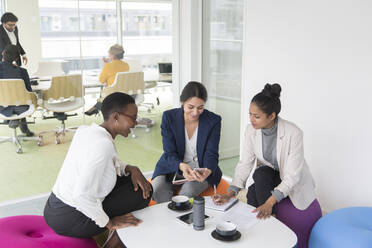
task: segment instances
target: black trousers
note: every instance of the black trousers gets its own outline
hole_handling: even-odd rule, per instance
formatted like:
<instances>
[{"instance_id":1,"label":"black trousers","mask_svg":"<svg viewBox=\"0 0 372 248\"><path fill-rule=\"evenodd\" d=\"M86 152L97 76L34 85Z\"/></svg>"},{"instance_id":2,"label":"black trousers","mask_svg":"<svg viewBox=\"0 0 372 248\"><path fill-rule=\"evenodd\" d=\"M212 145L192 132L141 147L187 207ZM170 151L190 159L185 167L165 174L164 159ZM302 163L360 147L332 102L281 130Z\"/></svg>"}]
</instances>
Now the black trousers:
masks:
<instances>
[{"instance_id":1,"label":"black trousers","mask_svg":"<svg viewBox=\"0 0 372 248\"><path fill-rule=\"evenodd\" d=\"M29 109L29 105L20 105L18 106L10 106L6 107L0 106L0 113L8 117L9 117L15 114L15 115L19 115L25 112ZM27 123L26 118L22 118L19 122L19 127L22 133L26 133L29 132L29 131ZM9 123L9 121L4 121L5 123ZM17 121L19 120L14 120Z\"/></svg>"},{"instance_id":2,"label":"black trousers","mask_svg":"<svg viewBox=\"0 0 372 248\"><path fill-rule=\"evenodd\" d=\"M94 221L75 208L64 203L52 193L47 202L44 211L44 218L48 225L58 234L66 236L81 238L88 238L97 235L106 230L106 227L102 228L97 225ZM152 195L146 199L143 198L141 189L140 188L135 192L130 176L124 177L117 177L117 182L113 190L106 197L102 204L105 212L109 217L110 219L114 217L126 214L147 207Z\"/></svg>"},{"instance_id":3,"label":"black trousers","mask_svg":"<svg viewBox=\"0 0 372 248\"><path fill-rule=\"evenodd\" d=\"M271 191L278 185L281 183L281 178L280 180L279 172L268 166L260 166L254 171L253 175L253 179L254 183L248 188L248 192L246 196L247 198L247 203L255 207L258 207L265 203L268 198L272 195ZM275 213L275 204L272 212Z\"/></svg>"},{"instance_id":4,"label":"black trousers","mask_svg":"<svg viewBox=\"0 0 372 248\"><path fill-rule=\"evenodd\" d=\"M94 106L94 108L98 109L100 112L102 108L102 102L97 102Z\"/></svg>"}]
</instances>

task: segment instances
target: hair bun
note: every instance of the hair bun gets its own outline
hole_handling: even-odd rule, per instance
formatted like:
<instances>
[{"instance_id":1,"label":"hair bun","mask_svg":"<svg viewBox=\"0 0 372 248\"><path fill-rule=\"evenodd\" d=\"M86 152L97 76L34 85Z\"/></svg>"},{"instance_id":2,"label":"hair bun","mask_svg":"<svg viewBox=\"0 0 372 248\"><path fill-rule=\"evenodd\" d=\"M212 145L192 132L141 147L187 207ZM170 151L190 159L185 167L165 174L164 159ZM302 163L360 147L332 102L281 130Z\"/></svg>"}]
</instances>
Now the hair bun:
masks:
<instances>
[{"instance_id":1,"label":"hair bun","mask_svg":"<svg viewBox=\"0 0 372 248\"><path fill-rule=\"evenodd\" d=\"M279 98L280 96L281 91L281 87L280 85L275 83L276 84L266 84L262 92L265 96L272 98Z\"/></svg>"}]
</instances>

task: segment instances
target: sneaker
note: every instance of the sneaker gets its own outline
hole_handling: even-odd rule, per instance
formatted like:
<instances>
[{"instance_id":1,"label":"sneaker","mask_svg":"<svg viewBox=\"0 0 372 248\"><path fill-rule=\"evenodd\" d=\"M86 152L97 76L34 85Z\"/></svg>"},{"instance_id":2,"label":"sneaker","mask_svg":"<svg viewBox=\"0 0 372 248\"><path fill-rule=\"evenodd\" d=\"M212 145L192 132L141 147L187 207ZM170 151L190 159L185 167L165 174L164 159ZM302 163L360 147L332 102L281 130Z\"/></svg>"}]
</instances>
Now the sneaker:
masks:
<instances>
[{"instance_id":1,"label":"sneaker","mask_svg":"<svg viewBox=\"0 0 372 248\"><path fill-rule=\"evenodd\" d=\"M22 119L19 125L19 127L22 133L26 134L27 137L31 137L35 135L34 134L32 131L30 131L27 125L27 123L25 119L24 120Z\"/></svg>"},{"instance_id":2,"label":"sneaker","mask_svg":"<svg viewBox=\"0 0 372 248\"><path fill-rule=\"evenodd\" d=\"M99 110L97 108L93 107L88 110L89 111L83 112L87 115L90 116L94 114L98 115L97 114L99 113Z\"/></svg>"},{"instance_id":3,"label":"sneaker","mask_svg":"<svg viewBox=\"0 0 372 248\"><path fill-rule=\"evenodd\" d=\"M137 122L139 125L143 125L150 126L154 125L154 121L148 118L139 118L138 120L137 118Z\"/></svg>"},{"instance_id":4,"label":"sneaker","mask_svg":"<svg viewBox=\"0 0 372 248\"><path fill-rule=\"evenodd\" d=\"M34 132L33 132L29 130L25 133L27 137L33 137L34 136Z\"/></svg>"}]
</instances>

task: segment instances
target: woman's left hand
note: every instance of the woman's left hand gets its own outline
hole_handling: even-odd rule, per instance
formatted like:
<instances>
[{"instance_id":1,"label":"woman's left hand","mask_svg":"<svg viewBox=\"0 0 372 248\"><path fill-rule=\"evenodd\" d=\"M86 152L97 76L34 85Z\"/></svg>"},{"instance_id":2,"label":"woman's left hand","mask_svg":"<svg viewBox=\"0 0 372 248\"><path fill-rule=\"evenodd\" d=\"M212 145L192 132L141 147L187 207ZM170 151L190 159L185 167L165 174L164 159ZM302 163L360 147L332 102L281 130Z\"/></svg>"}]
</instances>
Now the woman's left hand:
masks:
<instances>
[{"instance_id":1,"label":"woman's left hand","mask_svg":"<svg viewBox=\"0 0 372 248\"><path fill-rule=\"evenodd\" d=\"M202 182L205 181L206 178L212 173L210 169L206 168L197 168L199 169L194 169L194 171L195 177L198 182Z\"/></svg>"},{"instance_id":2,"label":"woman's left hand","mask_svg":"<svg viewBox=\"0 0 372 248\"><path fill-rule=\"evenodd\" d=\"M143 194L143 198L146 199L150 196L150 193L152 190L150 183L147 180L143 175L139 169L135 166L127 165L126 169L125 170L130 173L131 179L134 187L134 191L137 191L139 187L142 189Z\"/></svg>"},{"instance_id":3,"label":"woman's left hand","mask_svg":"<svg viewBox=\"0 0 372 248\"><path fill-rule=\"evenodd\" d=\"M263 204L257 208L252 211L254 213L258 212L257 217L259 219L265 219L270 217L271 216L273 207L276 202L276 199L272 196L270 196L268 200Z\"/></svg>"}]
</instances>

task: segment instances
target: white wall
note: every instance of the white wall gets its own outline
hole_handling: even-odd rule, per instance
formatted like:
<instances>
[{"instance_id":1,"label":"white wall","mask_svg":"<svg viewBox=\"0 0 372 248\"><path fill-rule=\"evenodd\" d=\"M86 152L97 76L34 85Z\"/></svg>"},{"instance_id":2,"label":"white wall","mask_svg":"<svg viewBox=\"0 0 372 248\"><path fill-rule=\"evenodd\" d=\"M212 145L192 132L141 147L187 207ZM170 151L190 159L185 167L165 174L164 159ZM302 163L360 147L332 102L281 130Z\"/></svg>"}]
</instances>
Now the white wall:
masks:
<instances>
[{"instance_id":1,"label":"white wall","mask_svg":"<svg viewBox=\"0 0 372 248\"><path fill-rule=\"evenodd\" d=\"M34 73L37 69L38 61L41 60L41 47L40 24L40 17L39 13L38 0L6 0L6 11L13 12L17 16L19 20L17 24L19 29L19 36L20 42L25 51L28 58L28 65L24 67L27 69L29 73Z\"/></svg>"},{"instance_id":2,"label":"white wall","mask_svg":"<svg viewBox=\"0 0 372 248\"><path fill-rule=\"evenodd\" d=\"M372 164L371 160L372 122L372 14L372 2L367 0L316 0L308 1L272 0L258 1L248 0L246 3L244 55L244 82L246 90L245 95L246 99L250 99L268 82L279 82L282 86L282 111L281 116L298 124L304 132L305 156L316 181L318 194L323 210L328 211L349 206L372 206ZM243 114L248 115L246 106Z\"/></svg>"}]
</instances>

